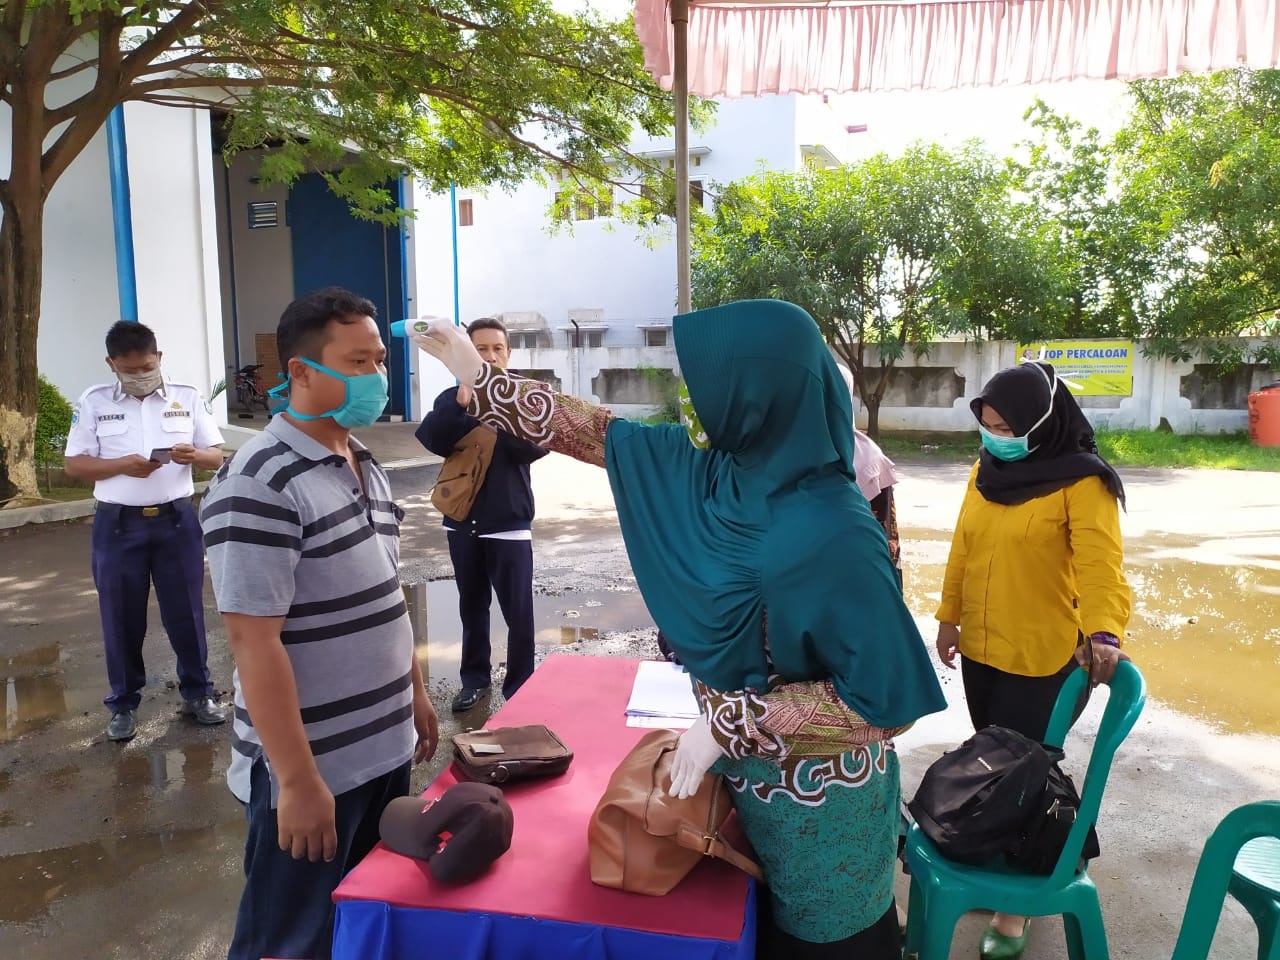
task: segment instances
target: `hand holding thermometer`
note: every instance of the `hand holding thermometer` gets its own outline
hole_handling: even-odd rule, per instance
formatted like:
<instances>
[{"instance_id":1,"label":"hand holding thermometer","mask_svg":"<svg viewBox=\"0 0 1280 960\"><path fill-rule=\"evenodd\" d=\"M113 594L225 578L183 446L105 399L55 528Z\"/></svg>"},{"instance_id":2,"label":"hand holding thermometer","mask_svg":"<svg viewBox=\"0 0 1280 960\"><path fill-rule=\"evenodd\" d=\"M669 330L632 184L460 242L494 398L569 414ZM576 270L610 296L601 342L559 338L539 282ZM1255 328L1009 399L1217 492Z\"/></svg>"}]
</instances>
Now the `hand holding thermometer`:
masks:
<instances>
[{"instance_id":1,"label":"hand holding thermometer","mask_svg":"<svg viewBox=\"0 0 1280 960\"><path fill-rule=\"evenodd\" d=\"M413 318L394 322L390 324L390 332L393 337L403 338L426 334L429 330L431 322L441 318L431 317L424 317L420 318Z\"/></svg>"}]
</instances>

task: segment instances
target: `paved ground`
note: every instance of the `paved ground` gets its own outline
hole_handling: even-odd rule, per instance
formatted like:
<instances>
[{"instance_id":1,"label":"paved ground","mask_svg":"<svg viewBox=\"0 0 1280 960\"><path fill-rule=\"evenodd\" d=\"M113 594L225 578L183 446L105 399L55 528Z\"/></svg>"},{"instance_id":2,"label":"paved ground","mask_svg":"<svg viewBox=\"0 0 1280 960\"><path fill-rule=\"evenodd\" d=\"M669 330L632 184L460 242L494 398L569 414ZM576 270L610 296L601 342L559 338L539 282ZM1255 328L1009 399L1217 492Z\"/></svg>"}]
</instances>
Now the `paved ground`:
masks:
<instances>
[{"instance_id":1,"label":"paved ground","mask_svg":"<svg viewBox=\"0 0 1280 960\"><path fill-rule=\"evenodd\" d=\"M138 739L121 747L103 739L103 670L95 598L88 570L88 526L77 524L24 530L0 542L0 958L216 958L224 955L241 879L242 812L223 784L229 731L196 728L178 717L171 663L156 614L148 653L154 678L145 693ZM1198 853L1214 824L1234 805L1280 794L1280 717L1274 701L1280 669L1280 495L1273 475L1236 473L1129 471L1130 511L1124 519L1136 604L1131 648L1151 683L1152 701L1116 764L1098 825L1105 854L1091 870L1102 892L1114 957L1169 957ZM645 655L654 652L651 625L631 578L602 473L552 456L534 469L539 502L536 577L540 655L583 652ZM397 495L407 507L403 570L434 700L443 711L456 687L458 627L444 541L426 498L435 467L415 467L394 473ZM930 638L932 609L966 472L962 466L907 467L899 493L908 567L908 598ZM943 677L952 709L920 724L900 741L908 795L928 762L968 734L958 681ZM1254 956L1252 925L1241 909L1228 904L1213 956L1241 960ZM1065 957L1059 920L1036 923L1027 958ZM211 666L222 687L231 677L225 641L209 602ZM1095 706L1068 742L1069 766L1078 770L1091 744ZM971 958L982 919L975 915L962 922L952 956ZM439 760L415 778L422 783L441 765Z\"/></svg>"}]
</instances>

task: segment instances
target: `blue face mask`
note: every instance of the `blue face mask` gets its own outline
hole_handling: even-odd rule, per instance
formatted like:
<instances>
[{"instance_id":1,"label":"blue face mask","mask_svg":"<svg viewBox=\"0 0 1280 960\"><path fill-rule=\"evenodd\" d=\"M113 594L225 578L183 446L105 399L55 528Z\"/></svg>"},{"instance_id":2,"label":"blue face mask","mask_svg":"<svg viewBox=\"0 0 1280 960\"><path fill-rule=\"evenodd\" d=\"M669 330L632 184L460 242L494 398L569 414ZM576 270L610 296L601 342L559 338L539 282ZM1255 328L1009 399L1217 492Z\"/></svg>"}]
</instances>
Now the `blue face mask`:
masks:
<instances>
[{"instance_id":1,"label":"blue face mask","mask_svg":"<svg viewBox=\"0 0 1280 960\"><path fill-rule=\"evenodd\" d=\"M345 385L345 399L340 406L321 414L313 415L299 413L286 404L285 408L295 419L309 421L331 417L339 426L349 429L373 425L381 415L389 401L388 382L386 375L381 372L359 375L347 376L304 358L297 358L309 367L343 381ZM272 397L280 399L288 387L287 381L269 392Z\"/></svg>"},{"instance_id":2,"label":"blue face mask","mask_svg":"<svg viewBox=\"0 0 1280 960\"><path fill-rule=\"evenodd\" d=\"M979 429L982 445L993 457L1006 462L1015 462L1027 458L1038 447L1031 447L1029 441L1030 434L1047 420L1052 413L1058 378L1047 373L1039 364L1034 363L1031 365L1044 376L1049 384L1049 404L1045 413L1023 436L1007 437L993 433L979 422Z\"/></svg>"},{"instance_id":3,"label":"blue face mask","mask_svg":"<svg viewBox=\"0 0 1280 960\"><path fill-rule=\"evenodd\" d=\"M994 457L1002 461L1013 462L1025 459L1030 453L1028 436L1016 437L1008 437L995 434L979 424L979 430L983 447Z\"/></svg>"}]
</instances>

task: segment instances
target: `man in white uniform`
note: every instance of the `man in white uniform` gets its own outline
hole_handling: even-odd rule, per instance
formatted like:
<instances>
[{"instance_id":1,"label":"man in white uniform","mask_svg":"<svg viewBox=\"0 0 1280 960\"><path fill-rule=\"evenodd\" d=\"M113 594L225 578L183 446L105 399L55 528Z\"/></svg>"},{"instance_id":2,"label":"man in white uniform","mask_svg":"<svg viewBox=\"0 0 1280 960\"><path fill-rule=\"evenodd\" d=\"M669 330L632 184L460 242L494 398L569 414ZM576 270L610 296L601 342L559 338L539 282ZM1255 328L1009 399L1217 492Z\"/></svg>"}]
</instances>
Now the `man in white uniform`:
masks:
<instances>
[{"instance_id":1,"label":"man in white uniform","mask_svg":"<svg viewBox=\"0 0 1280 960\"><path fill-rule=\"evenodd\" d=\"M106 334L107 362L116 380L86 390L77 403L65 452L65 470L73 478L93 481L97 505L92 532L92 567L99 598L110 693L103 701L112 713L106 734L111 741L127 741L136 734L136 714L146 677L142 653L151 583L155 588L163 623L176 657L183 712L202 724L222 724L227 716L214 698L208 669L203 607L204 560L200 526L190 499L194 493L192 466L216 470L222 463L222 438L210 410L195 387L164 380L154 332L138 322L119 321Z\"/></svg>"}]
</instances>

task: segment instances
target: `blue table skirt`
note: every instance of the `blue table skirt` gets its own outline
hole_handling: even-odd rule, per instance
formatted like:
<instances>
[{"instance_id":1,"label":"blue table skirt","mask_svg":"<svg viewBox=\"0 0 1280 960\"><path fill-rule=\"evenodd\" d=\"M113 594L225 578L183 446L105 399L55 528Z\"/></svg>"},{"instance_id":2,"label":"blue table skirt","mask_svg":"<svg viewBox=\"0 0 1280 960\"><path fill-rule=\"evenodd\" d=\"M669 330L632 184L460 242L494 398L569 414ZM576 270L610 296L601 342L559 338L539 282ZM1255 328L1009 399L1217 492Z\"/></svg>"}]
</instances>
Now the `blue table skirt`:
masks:
<instances>
[{"instance_id":1,"label":"blue table skirt","mask_svg":"<svg viewBox=\"0 0 1280 960\"><path fill-rule=\"evenodd\" d=\"M500 914L487 914L395 907L372 901L342 901L337 904L333 952L334 960L558 960L657 960L754 960L756 933L756 885L752 882L749 888L743 933L737 942L697 939L612 927L596 926ZM662 910L662 901L654 898L653 909Z\"/></svg>"}]
</instances>

